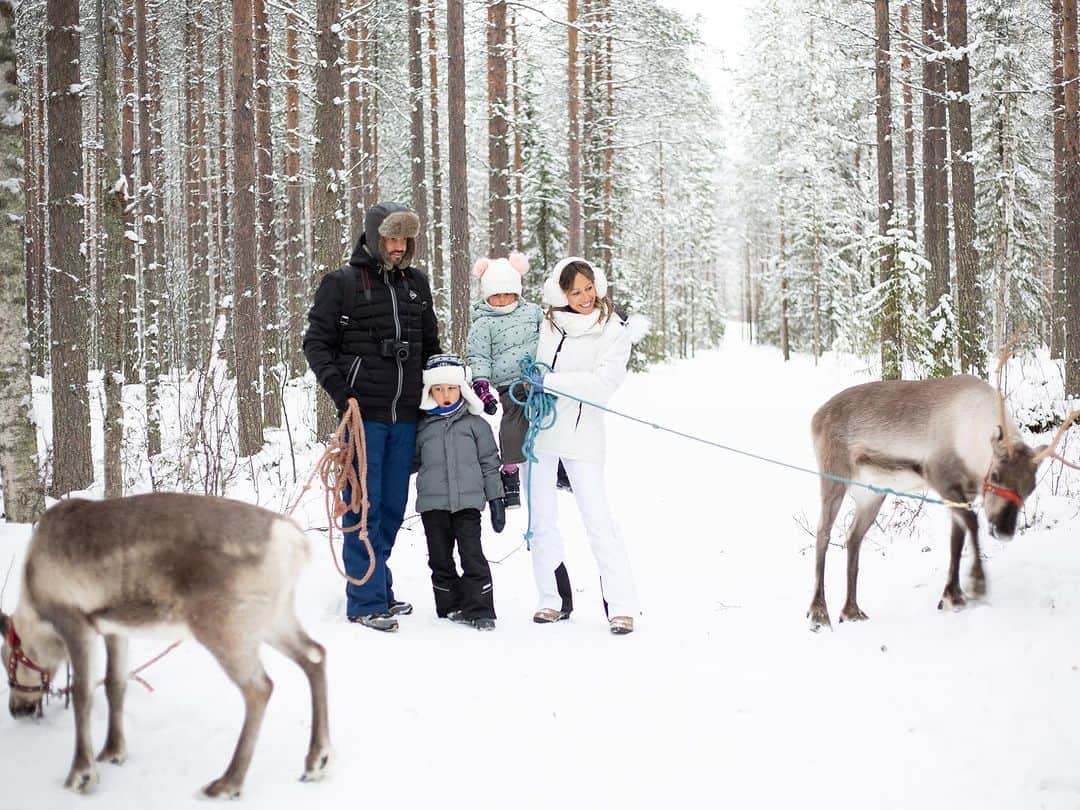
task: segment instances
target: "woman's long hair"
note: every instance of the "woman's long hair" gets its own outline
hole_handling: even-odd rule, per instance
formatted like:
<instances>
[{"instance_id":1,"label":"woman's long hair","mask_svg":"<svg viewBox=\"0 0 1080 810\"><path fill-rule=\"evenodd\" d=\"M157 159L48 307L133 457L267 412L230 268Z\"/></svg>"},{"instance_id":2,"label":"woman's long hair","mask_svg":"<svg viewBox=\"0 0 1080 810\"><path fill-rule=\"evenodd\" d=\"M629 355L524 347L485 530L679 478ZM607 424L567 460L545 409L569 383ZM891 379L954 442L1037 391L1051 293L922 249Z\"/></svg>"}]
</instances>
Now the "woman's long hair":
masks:
<instances>
[{"instance_id":1,"label":"woman's long hair","mask_svg":"<svg viewBox=\"0 0 1080 810\"><path fill-rule=\"evenodd\" d=\"M589 264L582 262L571 262L564 267L560 274L558 281L560 289L567 295L572 288L574 278L580 273L586 277L595 286L596 282L594 270ZM599 323L603 324L614 313L614 306L610 298L606 295L601 297L597 294L596 305L599 311ZM552 325L556 326L553 315L557 308L549 306L545 317ZM575 311L568 305L557 309L563 311Z\"/></svg>"}]
</instances>

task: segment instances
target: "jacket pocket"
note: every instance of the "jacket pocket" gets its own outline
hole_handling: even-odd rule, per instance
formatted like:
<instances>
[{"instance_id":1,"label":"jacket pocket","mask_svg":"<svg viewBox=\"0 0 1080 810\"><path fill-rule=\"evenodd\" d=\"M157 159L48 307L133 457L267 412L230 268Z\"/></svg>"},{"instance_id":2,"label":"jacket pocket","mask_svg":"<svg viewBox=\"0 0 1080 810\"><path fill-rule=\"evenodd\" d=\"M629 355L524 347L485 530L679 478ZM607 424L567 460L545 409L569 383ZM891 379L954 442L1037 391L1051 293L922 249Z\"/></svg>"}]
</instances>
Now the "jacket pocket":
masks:
<instances>
[{"instance_id":1,"label":"jacket pocket","mask_svg":"<svg viewBox=\"0 0 1080 810\"><path fill-rule=\"evenodd\" d=\"M350 388L356 387L354 386L362 364L362 358L357 355L343 354L338 356L336 363L337 368L341 372Z\"/></svg>"}]
</instances>

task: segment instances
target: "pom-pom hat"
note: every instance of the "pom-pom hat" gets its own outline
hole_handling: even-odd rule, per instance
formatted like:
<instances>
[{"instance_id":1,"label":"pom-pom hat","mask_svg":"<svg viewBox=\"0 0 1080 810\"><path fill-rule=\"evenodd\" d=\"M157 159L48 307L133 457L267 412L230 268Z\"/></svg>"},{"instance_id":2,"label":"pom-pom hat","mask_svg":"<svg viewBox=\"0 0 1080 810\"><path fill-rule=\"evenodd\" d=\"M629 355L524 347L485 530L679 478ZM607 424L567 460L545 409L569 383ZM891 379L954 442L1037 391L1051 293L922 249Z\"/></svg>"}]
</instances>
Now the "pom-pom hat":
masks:
<instances>
[{"instance_id":1,"label":"pom-pom hat","mask_svg":"<svg viewBox=\"0 0 1080 810\"><path fill-rule=\"evenodd\" d=\"M523 254L514 251L508 258L491 259L484 256L476 261L472 270L473 275L480 279L481 299L486 302L493 295L511 293L520 297L522 293L522 278L528 270L529 264L527 257Z\"/></svg>"},{"instance_id":2,"label":"pom-pom hat","mask_svg":"<svg viewBox=\"0 0 1080 810\"><path fill-rule=\"evenodd\" d=\"M461 394L469 411L474 414L483 413L483 404L472 389L470 375L460 355L451 353L433 355L427 362L423 374L424 393L419 409L427 411L440 407L430 393L431 387L438 384L460 386Z\"/></svg>"}]
</instances>

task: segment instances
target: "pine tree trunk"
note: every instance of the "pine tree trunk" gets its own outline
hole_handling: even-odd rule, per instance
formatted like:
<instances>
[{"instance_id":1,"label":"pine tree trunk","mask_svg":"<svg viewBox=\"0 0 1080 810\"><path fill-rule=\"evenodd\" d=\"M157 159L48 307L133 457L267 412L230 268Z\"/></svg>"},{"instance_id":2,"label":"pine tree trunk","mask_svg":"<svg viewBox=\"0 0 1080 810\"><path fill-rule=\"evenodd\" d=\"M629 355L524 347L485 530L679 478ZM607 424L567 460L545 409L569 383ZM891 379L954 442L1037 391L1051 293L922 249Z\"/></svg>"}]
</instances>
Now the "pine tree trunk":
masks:
<instances>
[{"instance_id":1,"label":"pine tree trunk","mask_svg":"<svg viewBox=\"0 0 1080 810\"><path fill-rule=\"evenodd\" d=\"M429 0L427 19L427 36L429 79L429 109L431 140L432 186L432 283L436 313L445 313L447 304L447 286L444 275L444 260L443 256L444 230L442 207L442 188L440 151L438 62L436 28L436 0Z\"/></svg>"},{"instance_id":2,"label":"pine tree trunk","mask_svg":"<svg viewBox=\"0 0 1080 810\"><path fill-rule=\"evenodd\" d=\"M917 239L916 229L917 225L916 170L914 155L914 131L912 77L910 53L911 53L909 16L911 0L902 0L900 11L900 37L902 98L904 139L906 226L913 240Z\"/></svg>"},{"instance_id":3,"label":"pine tree trunk","mask_svg":"<svg viewBox=\"0 0 1080 810\"><path fill-rule=\"evenodd\" d=\"M978 256L975 246L975 182L972 149L971 117L969 95L969 63L967 55L967 0L948 0L947 31L949 46L956 55L948 61L946 70L949 93L948 110L951 166L953 226L956 253L957 323L959 334L960 371L983 376L986 370L978 270Z\"/></svg>"},{"instance_id":4,"label":"pine tree trunk","mask_svg":"<svg viewBox=\"0 0 1080 810\"><path fill-rule=\"evenodd\" d=\"M504 256L510 251L509 166L507 112L506 7L505 0L488 0L487 52L488 146L489 256Z\"/></svg>"},{"instance_id":5,"label":"pine tree trunk","mask_svg":"<svg viewBox=\"0 0 1080 810\"><path fill-rule=\"evenodd\" d=\"M348 158L347 162L349 183L348 203L349 213L346 223L350 223L350 233L355 239L362 233L364 216L363 199L365 178L364 169L365 158L363 150L363 126L361 96L361 84L365 77L360 71L360 47L361 25L358 17L366 12L360 11L364 0L350 0L348 5L350 13L354 14L346 30L348 105L347 125L348 135L346 139Z\"/></svg>"},{"instance_id":6,"label":"pine tree trunk","mask_svg":"<svg viewBox=\"0 0 1080 810\"><path fill-rule=\"evenodd\" d=\"M22 121L27 111L20 103L20 92L17 81L15 12L13 4L3 2L0 6L0 171L5 180L0 186L0 350L4 362L0 372L0 484L3 488L4 511L8 522L31 523L45 510L44 493L38 476L36 431L32 418L32 395L26 323L26 292L22 218L26 204L20 189L20 182L33 171L32 164L23 164L24 150Z\"/></svg>"},{"instance_id":7,"label":"pine tree trunk","mask_svg":"<svg viewBox=\"0 0 1080 810\"><path fill-rule=\"evenodd\" d=\"M519 73L519 57L517 33L517 15L515 11L511 14L510 27L511 48L510 53L513 127L514 226L511 240L514 250L521 251L523 247L523 181L522 174L523 164L522 141L520 129L520 96Z\"/></svg>"},{"instance_id":8,"label":"pine tree trunk","mask_svg":"<svg viewBox=\"0 0 1080 810\"><path fill-rule=\"evenodd\" d=\"M141 376L141 362L138 297L139 260L140 252L138 244L135 206L130 206L125 218L124 272L123 285L123 328L124 378L127 383L137 383ZM133 198L137 194L135 169L135 115L137 98L135 68L135 15L134 0L122 0L123 12L121 42L123 104L121 122L121 154L123 173Z\"/></svg>"},{"instance_id":9,"label":"pine tree trunk","mask_svg":"<svg viewBox=\"0 0 1080 810\"><path fill-rule=\"evenodd\" d=\"M255 163L255 121L254 64L252 41L254 36L252 0L233 0L232 34L233 110L233 203L232 248L236 297L234 310L237 334L245 337L236 344L237 393L239 432L239 454L245 457L253 455L261 449L263 442L260 381L261 335L259 312L259 279L256 243L257 199L256 185L258 181Z\"/></svg>"},{"instance_id":10,"label":"pine tree trunk","mask_svg":"<svg viewBox=\"0 0 1080 810\"><path fill-rule=\"evenodd\" d=\"M603 0L605 8L604 18L606 31L604 38L605 57L604 61L605 77L605 112L603 178L603 223L602 240L603 244L602 261L608 279L615 280L613 260L615 215L613 194L614 184L614 167L615 107L613 65L612 0Z\"/></svg>"},{"instance_id":11,"label":"pine tree trunk","mask_svg":"<svg viewBox=\"0 0 1080 810\"><path fill-rule=\"evenodd\" d=\"M189 283L188 309L187 313L191 345L188 351L188 365L190 369L204 368L209 364L211 356L214 318L213 287L209 261L211 220L210 215L211 198L208 178L209 156L207 144L207 119L205 97L205 37L201 9L188 19L190 55L187 59L189 97L188 104L191 109L191 127L188 134L189 200L188 242L190 253L188 261Z\"/></svg>"},{"instance_id":12,"label":"pine tree trunk","mask_svg":"<svg viewBox=\"0 0 1080 810\"><path fill-rule=\"evenodd\" d=\"M1062 0L1051 0L1052 56L1053 114L1053 162L1054 192L1053 257L1050 294L1051 314L1050 353L1053 359L1063 359L1065 355L1066 329L1065 317L1066 309L1065 255L1066 237L1066 202L1068 191L1066 184L1065 143L1065 95L1063 76Z\"/></svg>"},{"instance_id":13,"label":"pine tree trunk","mask_svg":"<svg viewBox=\"0 0 1080 810\"><path fill-rule=\"evenodd\" d=\"M341 42L337 33L340 4L338 0L319 0L317 23L317 65L315 73L316 110L315 115L315 133L316 143L313 161L315 180L313 195L313 270L310 289L315 288L324 274L335 269L341 260L341 240L340 225L336 216L340 201L338 194L340 189L343 116L341 106L333 102L340 95L341 77L339 62ZM319 436L328 436L336 426L333 403L321 388L317 396L317 423Z\"/></svg>"},{"instance_id":14,"label":"pine tree trunk","mask_svg":"<svg viewBox=\"0 0 1080 810\"><path fill-rule=\"evenodd\" d=\"M104 494L107 499L124 495L122 458L123 436L122 392L123 388L123 314L113 303L121 298L123 281L125 210L129 202L129 191L123 171L120 149L118 82L120 67L120 0L97 0L99 28L98 90L103 113L103 158L99 178L99 190L104 204L100 235L103 240L104 262L102 321L102 371L105 401L104 426Z\"/></svg>"},{"instance_id":15,"label":"pine tree trunk","mask_svg":"<svg viewBox=\"0 0 1080 810\"><path fill-rule=\"evenodd\" d=\"M25 184L24 230L25 288L26 310L24 316L30 353L29 365L33 369L35 353L42 322L39 316L39 301L43 300L40 290L41 276L40 269L44 234L39 231L38 209L44 192L39 183L36 162L36 139L43 136L40 123L36 116L37 103L35 82L29 78L32 70L23 65L21 79L23 122L22 140Z\"/></svg>"},{"instance_id":16,"label":"pine tree trunk","mask_svg":"<svg viewBox=\"0 0 1080 810\"><path fill-rule=\"evenodd\" d=\"M885 290L882 307L880 340L882 380L901 379L900 309L901 305L898 274L895 257L895 247L888 233L892 223L895 202L894 193L892 133L889 13L888 0L875 0L875 28L876 36L875 69L876 103L875 111L877 142L878 206L879 234L883 240L879 255L879 283Z\"/></svg>"},{"instance_id":17,"label":"pine tree trunk","mask_svg":"<svg viewBox=\"0 0 1080 810\"><path fill-rule=\"evenodd\" d=\"M664 143L658 122L657 127L657 142L658 152L657 169L658 183L659 235L660 239L659 270L660 314L660 332L659 336L661 356L667 358L667 290L668 286L667 273L667 257L666 200L665 178ZM571 255L576 255L571 249Z\"/></svg>"},{"instance_id":18,"label":"pine tree trunk","mask_svg":"<svg viewBox=\"0 0 1080 810\"><path fill-rule=\"evenodd\" d=\"M271 128L270 31L265 0L254 0L253 19L256 51L254 65L255 87L255 127L258 200L258 244L259 306L258 328L262 336L262 361L263 417L268 427L279 427L281 423L280 374L281 355L279 305L280 265L275 251L276 243L274 208L273 146Z\"/></svg>"},{"instance_id":19,"label":"pine tree trunk","mask_svg":"<svg viewBox=\"0 0 1080 810\"><path fill-rule=\"evenodd\" d=\"M166 174L162 132L162 89L160 64L159 23L160 0L153 5L154 13L148 16L148 45L149 111L151 138L151 157L153 165L153 190L150 209L154 219L154 261L158 271L157 297L156 308L159 331L155 337L159 367L162 373L168 374L171 369L176 341L172 331L172 321L170 317L172 292L167 281L167 266L166 257L171 255L166 242L166 231L165 196Z\"/></svg>"},{"instance_id":20,"label":"pine tree trunk","mask_svg":"<svg viewBox=\"0 0 1080 810\"><path fill-rule=\"evenodd\" d=\"M309 305L310 281L306 271L306 249L303 184L300 175L300 107L299 84L300 59L298 41L299 18L290 12L286 16L286 49L285 108L286 148L283 168L286 186L285 267L289 314L288 347L290 377L302 376L308 368L302 350L302 338L306 325L306 312Z\"/></svg>"},{"instance_id":21,"label":"pine tree trunk","mask_svg":"<svg viewBox=\"0 0 1080 810\"><path fill-rule=\"evenodd\" d=\"M567 23L568 48L567 67L568 137L568 191L569 203L567 232L568 250L572 256L581 256L583 251L582 215L582 190L580 126L580 90L578 78L578 61L577 0L567 0Z\"/></svg>"},{"instance_id":22,"label":"pine tree trunk","mask_svg":"<svg viewBox=\"0 0 1080 810\"><path fill-rule=\"evenodd\" d=\"M147 0L135 0L136 54L138 65L140 187L137 196L141 226L139 230L142 259L142 310L143 378L146 390L147 452L151 459L161 452L161 443L158 383L160 374L159 341L161 322L158 304L162 286L161 271L155 260L155 235L152 200L154 192L152 141L149 93L149 54L147 44L148 25L146 7Z\"/></svg>"},{"instance_id":23,"label":"pine tree trunk","mask_svg":"<svg viewBox=\"0 0 1080 810\"><path fill-rule=\"evenodd\" d=\"M27 318L31 373L44 378L48 348L47 325L45 315L47 296L46 261L47 255L47 202L45 144L47 138L45 106L45 67L40 58L34 70L34 81L28 89L32 90L30 101L25 108L27 117L33 121L34 138L30 143L30 154L26 167L36 167L27 171L28 182L32 173L35 192L32 209L28 206L28 215L32 222L34 237L33 251L28 251L28 257L32 262L28 270L27 291Z\"/></svg>"},{"instance_id":24,"label":"pine tree trunk","mask_svg":"<svg viewBox=\"0 0 1080 810\"><path fill-rule=\"evenodd\" d=\"M376 0L368 0L366 7L360 14L361 28L361 74L364 78L365 90L362 95L362 110L361 121L363 132L363 179L364 189L363 200L365 209L369 209L378 203L380 195L379 186L378 137L379 113L379 93L377 87L379 79L378 62L378 39L371 21L375 20Z\"/></svg>"},{"instance_id":25,"label":"pine tree trunk","mask_svg":"<svg viewBox=\"0 0 1080 810\"><path fill-rule=\"evenodd\" d=\"M88 390L89 295L86 259L81 248L83 240L82 133L81 94L79 51L80 33L79 3L71 0L48 0L46 33L48 72L49 188L49 246L51 287L50 300L52 332L53 493L59 495L88 487L93 481Z\"/></svg>"},{"instance_id":26,"label":"pine tree trunk","mask_svg":"<svg viewBox=\"0 0 1080 810\"><path fill-rule=\"evenodd\" d=\"M460 353L464 351L469 324L469 242L465 110L465 74L464 17L463 0L447 0L447 28L448 58L447 65L449 178L450 192L450 252L451 350Z\"/></svg>"},{"instance_id":27,"label":"pine tree trunk","mask_svg":"<svg viewBox=\"0 0 1080 810\"><path fill-rule=\"evenodd\" d=\"M419 0L408 0L408 28L409 44L408 65L410 92L410 140L412 208L419 215L421 227L417 237L413 262L419 268L426 269L428 257L426 236L428 223L426 172L424 163L425 151L425 130L423 72L423 59L421 33L422 20Z\"/></svg>"},{"instance_id":28,"label":"pine tree trunk","mask_svg":"<svg viewBox=\"0 0 1080 810\"><path fill-rule=\"evenodd\" d=\"M1080 117L1080 65L1078 61L1078 35L1077 0L1063 0L1062 8L1063 22L1063 67L1065 123L1064 130L1067 198L1065 207L1066 235L1065 255L1066 307L1065 394L1069 397L1080 397Z\"/></svg>"},{"instance_id":29,"label":"pine tree trunk","mask_svg":"<svg viewBox=\"0 0 1080 810\"><path fill-rule=\"evenodd\" d=\"M947 130L945 95L945 70L942 59L923 61L923 197L925 254L929 264L926 281L927 315L931 316L950 295L948 206L948 177L946 168ZM936 54L943 51L945 39L944 0L922 0L923 43L927 51ZM953 372L951 335L931 346L935 364L934 375L947 376Z\"/></svg>"}]
</instances>

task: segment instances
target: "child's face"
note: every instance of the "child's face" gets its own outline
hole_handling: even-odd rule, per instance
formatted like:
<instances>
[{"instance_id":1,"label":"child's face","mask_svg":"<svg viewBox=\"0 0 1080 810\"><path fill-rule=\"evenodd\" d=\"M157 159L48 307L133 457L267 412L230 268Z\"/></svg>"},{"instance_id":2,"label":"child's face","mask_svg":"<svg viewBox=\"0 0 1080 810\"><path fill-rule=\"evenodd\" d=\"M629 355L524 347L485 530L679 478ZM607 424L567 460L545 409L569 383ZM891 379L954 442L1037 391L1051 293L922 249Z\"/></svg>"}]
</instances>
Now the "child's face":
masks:
<instances>
[{"instance_id":1,"label":"child's face","mask_svg":"<svg viewBox=\"0 0 1080 810\"><path fill-rule=\"evenodd\" d=\"M572 282L569 290L565 291L570 308L580 314L588 314L592 312L595 305L596 295L594 284L583 273L577 273Z\"/></svg>"},{"instance_id":2,"label":"child's face","mask_svg":"<svg viewBox=\"0 0 1080 810\"><path fill-rule=\"evenodd\" d=\"M518 297L516 293L498 293L487 298L487 303L494 308L508 306L516 301Z\"/></svg>"},{"instance_id":3,"label":"child's face","mask_svg":"<svg viewBox=\"0 0 1080 810\"><path fill-rule=\"evenodd\" d=\"M447 407L452 405L459 401L461 397L461 391L460 386L447 384L436 384L431 387L431 395L439 407Z\"/></svg>"}]
</instances>

